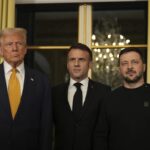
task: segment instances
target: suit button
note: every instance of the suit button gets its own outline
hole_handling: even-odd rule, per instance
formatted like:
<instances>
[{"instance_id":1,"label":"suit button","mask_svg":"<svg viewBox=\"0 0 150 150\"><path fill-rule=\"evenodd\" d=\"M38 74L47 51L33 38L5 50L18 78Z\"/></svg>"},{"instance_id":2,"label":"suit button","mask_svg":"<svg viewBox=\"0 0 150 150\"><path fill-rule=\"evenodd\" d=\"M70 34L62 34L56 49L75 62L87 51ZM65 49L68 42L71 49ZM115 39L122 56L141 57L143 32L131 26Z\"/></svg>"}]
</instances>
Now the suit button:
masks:
<instances>
[{"instance_id":1,"label":"suit button","mask_svg":"<svg viewBox=\"0 0 150 150\"><path fill-rule=\"evenodd\" d=\"M75 126L78 127L79 127L79 124L77 122Z\"/></svg>"},{"instance_id":2,"label":"suit button","mask_svg":"<svg viewBox=\"0 0 150 150\"><path fill-rule=\"evenodd\" d=\"M11 145L11 141L10 140L6 143L9 145Z\"/></svg>"}]
</instances>

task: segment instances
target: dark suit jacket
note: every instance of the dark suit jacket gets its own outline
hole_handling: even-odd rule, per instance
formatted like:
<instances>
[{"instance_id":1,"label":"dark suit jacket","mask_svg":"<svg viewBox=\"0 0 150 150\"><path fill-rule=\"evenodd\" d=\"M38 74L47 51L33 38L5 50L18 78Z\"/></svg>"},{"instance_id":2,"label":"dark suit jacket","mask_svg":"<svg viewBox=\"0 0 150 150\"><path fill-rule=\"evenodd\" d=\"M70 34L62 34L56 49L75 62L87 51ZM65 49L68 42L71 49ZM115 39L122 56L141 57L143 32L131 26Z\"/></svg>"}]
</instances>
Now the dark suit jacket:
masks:
<instances>
[{"instance_id":1,"label":"dark suit jacket","mask_svg":"<svg viewBox=\"0 0 150 150\"><path fill-rule=\"evenodd\" d=\"M101 104L105 96L109 93L110 93L110 88L104 85L94 81L90 80L89 82L87 94L86 98L80 118L80 119L77 123L74 118L74 117L69 105L67 97L68 85L67 83L59 85L53 88L52 96L53 98L53 109L54 113L55 133L55 146L54 144L55 150L91 150L92 148L93 140L93 136L98 116L100 110Z\"/></svg>"},{"instance_id":2,"label":"dark suit jacket","mask_svg":"<svg viewBox=\"0 0 150 150\"><path fill-rule=\"evenodd\" d=\"M25 78L23 91L21 101L16 115L14 120L12 119L7 90L4 73L3 64L1 64L0 67L0 149L3 150L50 150L51 144L51 124L52 120L51 113L51 101L50 86L48 82L47 78L38 72L29 68L25 67Z\"/></svg>"}]
</instances>

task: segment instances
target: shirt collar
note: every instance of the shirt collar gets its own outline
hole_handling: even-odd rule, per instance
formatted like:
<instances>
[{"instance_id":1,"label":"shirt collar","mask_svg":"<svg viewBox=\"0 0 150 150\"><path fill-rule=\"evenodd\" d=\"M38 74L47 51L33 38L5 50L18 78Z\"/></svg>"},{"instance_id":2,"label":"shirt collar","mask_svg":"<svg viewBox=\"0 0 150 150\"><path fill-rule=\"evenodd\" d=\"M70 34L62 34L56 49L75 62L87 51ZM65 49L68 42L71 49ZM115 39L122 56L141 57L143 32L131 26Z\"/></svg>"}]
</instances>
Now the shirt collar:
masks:
<instances>
[{"instance_id":1,"label":"shirt collar","mask_svg":"<svg viewBox=\"0 0 150 150\"><path fill-rule=\"evenodd\" d=\"M4 59L4 70L5 74L9 73L11 71L12 67L10 64L8 64ZM16 68L22 76L23 73L24 75L25 70L24 66L24 62L23 62Z\"/></svg>"},{"instance_id":2,"label":"shirt collar","mask_svg":"<svg viewBox=\"0 0 150 150\"><path fill-rule=\"evenodd\" d=\"M89 78L88 77L86 78L79 82L84 86L88 86ZM75 79L70 78L70 83L69 84L70 86L74 86L74 83L78 82L74 80Z\"/></svg>"}]
</instances>

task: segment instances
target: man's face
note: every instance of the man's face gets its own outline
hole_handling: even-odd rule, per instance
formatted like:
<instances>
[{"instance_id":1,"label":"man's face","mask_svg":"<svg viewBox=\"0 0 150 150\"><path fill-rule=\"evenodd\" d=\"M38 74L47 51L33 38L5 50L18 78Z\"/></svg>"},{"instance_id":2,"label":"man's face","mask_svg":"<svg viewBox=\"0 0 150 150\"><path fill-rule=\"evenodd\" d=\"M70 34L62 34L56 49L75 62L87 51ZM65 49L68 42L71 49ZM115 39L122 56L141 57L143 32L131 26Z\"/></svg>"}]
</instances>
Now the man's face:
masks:
<instances>
[{"instance_id":1,"label":"man's face","mask_svg":"<svg viewBox=\"0 0 150 150\"><path fill-rule=\"evenodd\" d=\"M137 83L141 81L142 79L143 81L143 74L145 70L145 63L144 65L139 54L135 52L128 52L126 53L121 55L120 58L120 64L119 69L120 67L120 74L121 74L123 78L126 83Z\"/></svg>"},{"instance_id":2,"label":"man's face","mask_svg":"<svg viewBox=\"0 0 150 150\"><path fill-rule=\"evenodd\" d=\"M23 60L26 53L27 49L24 37L21 35L17 33L11 33L6 35L2 38L1 48L2 54L2 55L7 62L12 66L15 67L19 65Z\"/></svg>"},{"instance_id":3,"label":"man's face","mask_svg":"<svg viewBox=\"0 0 150 150\"><path fill-rule=\"evenodd\" d=\"M72 78L77 81L79 82L80 81L84 79L88 76L88 71L90 67L91 69L91 65L92 63L90 59L89 53L85 51L83 51L79 49L72 49L68 54L67 68L71 77Z\"/></svg>"}]
</instances>

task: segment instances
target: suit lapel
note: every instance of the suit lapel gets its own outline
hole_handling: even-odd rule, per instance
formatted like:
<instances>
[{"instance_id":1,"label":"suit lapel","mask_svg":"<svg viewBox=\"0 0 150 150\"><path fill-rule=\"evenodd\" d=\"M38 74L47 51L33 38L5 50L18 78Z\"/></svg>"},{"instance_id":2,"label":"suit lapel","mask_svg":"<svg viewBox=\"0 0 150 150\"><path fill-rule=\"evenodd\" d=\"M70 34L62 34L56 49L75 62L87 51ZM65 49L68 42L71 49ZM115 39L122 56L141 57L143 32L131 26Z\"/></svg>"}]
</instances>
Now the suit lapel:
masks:
<instances>
[{"instance_id":1,"label":"suit lapel","mask_svg":"<svg viewBox=\"0 0 150 150\"><path fill-rule=\"evenodd\" d=\"M34 75L30 69L25 66L25 78L24 83L23 90L21 98L20 104L18 108L18 110L16 114L15 118L17 118L18 114L21 113L24 107L27 106L29 100L30 101L31 101L33 97L31 96L35 94L32 93L36 93L34 91L35 82L36 82L34 78Z\"/></svg>"},{"instance_id":2,"label":"suit lapel","mask_svg":"<svg viewBox=\"0 0 150 150\"><path fill-rule=\"evenodd\" d=\"M65 105L68 111L69 110L72 114L72 111L69 104L68 99L68 90L69 82L65 83L64 87L65 85L64 90L62 94L63 94L63 99L65 103Z\"/></svg>"},{"instance_id":3,"label":"suit lapel","mask_svg":"<svg viewBox=\"0 0 150 150\"><path fill-rule=\"evenodd\" d=\"M7 90L6 82L4 72L3 64L1 64L0 67L0 108L1 106L0 113L5 117L3 118L7 118L12 119L11 111L9 101Z\"/></svg>"},{"instance_id":4,"label":"suit lapel","mask_svg":"<svg viewBox=\"0 0 150 150\"><path fill-rule=\"evenodd\" d=\"M84 106L83 107L84 109L83 110L87 108L88 106L89 105L91 104L89 103L93 101L93 97L92 99L94 92L93 94L94 90L94 83L90 78L89 81L87 93L85 100Z\"/></svg>"}]
</instances>

